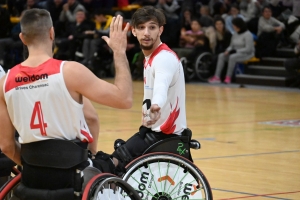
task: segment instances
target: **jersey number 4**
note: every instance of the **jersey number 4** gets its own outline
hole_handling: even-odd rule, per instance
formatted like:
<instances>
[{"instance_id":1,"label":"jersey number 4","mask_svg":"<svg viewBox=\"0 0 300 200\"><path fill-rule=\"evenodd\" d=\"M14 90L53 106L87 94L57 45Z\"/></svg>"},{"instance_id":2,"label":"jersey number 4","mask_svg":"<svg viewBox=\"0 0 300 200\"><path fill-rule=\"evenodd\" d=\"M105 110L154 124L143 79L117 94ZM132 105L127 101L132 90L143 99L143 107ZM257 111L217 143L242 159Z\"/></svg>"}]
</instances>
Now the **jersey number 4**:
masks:
<instances>
[{"instance_id":1,"label":"jersey number 4","mask_svg":"<svg viewBox=\"0 0 300 200\"><path fill-rule=\"evenodd\" d=\"M31 118L30 127L32 129L40 129L41 135L45 136L47 135L46 132L47 123L44 122L44 118L41 106L41 104L39 101L35 103Z\"/></svg>"}]
</instances>

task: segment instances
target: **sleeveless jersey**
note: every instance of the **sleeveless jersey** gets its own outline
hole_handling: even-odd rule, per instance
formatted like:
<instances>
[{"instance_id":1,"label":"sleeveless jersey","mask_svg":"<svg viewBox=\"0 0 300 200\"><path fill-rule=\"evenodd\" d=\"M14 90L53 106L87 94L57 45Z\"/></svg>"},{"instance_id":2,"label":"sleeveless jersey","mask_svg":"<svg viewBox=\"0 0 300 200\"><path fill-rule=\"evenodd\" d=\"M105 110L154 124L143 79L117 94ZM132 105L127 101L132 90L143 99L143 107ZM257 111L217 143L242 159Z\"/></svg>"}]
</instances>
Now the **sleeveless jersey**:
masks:
<instances>
[{"instance_id":1,"label":"sleeveless jersey","mask_svg":"<svg viewBox=\"0 0 300 200\"><path fill-rule=\"evenodd\" d=\"M63 76L63 61L57 60L51 58L39 66L34 68L23 66L20 64L8 71L4 86L4 94L10 118L14 126L20 135L19 142L22 143L28 143L37 141L57 138L60 139L72 140L77 138L84 142L92 142L93 140L85 120L83 112L83 105L76 102L71 96L66 87Z\"/></svg>"},{"instance_id":2,"label":"sleeveless jersey","mask_svg":"<svg viewBox=\"0 0 300 200\"><path fill-rule=\"evenodd\" d=\"M142 124L156 132L162 132L166 134L179 134L187 127L186 122L185 95L185 84L183 68L180 61L175 53L165 44L161 43L150 56L146 57L144 63L144 96L142 108ZM147 121L150 121L150 107L152 104L156 104L160 107L161 117L153 126L147 126Z\"/></svg>"}]
</instances>

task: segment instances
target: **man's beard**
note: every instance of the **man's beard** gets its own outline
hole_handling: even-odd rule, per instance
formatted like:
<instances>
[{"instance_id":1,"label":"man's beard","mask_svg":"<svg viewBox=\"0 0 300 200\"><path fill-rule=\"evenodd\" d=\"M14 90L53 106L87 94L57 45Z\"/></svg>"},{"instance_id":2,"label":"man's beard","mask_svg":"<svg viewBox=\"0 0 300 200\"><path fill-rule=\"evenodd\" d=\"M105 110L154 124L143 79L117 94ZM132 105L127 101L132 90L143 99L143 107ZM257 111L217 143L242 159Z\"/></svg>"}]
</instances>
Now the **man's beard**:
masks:
<instances>
[{"instance_id":1,"label":"man's beard","mask_svg":"<svg viewBox=\"0 0 300 200\"><path fill-rule=\"evenodd\" d=\"M141 44L140 43L140 48L143 50L151 50L152 49L154 44L152 44L149 46L144 46Z\"/></svg>"}]
</instances>

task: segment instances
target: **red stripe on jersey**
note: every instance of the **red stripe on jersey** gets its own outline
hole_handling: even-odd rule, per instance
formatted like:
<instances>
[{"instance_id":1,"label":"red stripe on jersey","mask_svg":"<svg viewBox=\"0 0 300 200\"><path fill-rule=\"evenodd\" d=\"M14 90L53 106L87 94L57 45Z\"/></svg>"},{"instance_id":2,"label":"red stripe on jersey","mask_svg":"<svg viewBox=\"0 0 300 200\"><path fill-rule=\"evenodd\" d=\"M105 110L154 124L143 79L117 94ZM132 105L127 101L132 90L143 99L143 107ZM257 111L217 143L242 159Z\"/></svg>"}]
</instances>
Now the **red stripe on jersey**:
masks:
<instances>
[{"instance_id":1,"label":"red stripe on jersey","mask_svg":"<svg viewBox=\"0 0 300 200\"><path fill-rule=\"evenodd\" d=\"M150 57L148 63L149 66L151 67L152 62L154 58L160 51L164 50L168 51L173 54L177 57L178 61L180 60L175 52L168 47L165 43L163 43L157 47L153 52Z\"/></svg>"},{"instance_id":2,"label":"red stripe on jersey","mask_svg":"<svg viewBox=\"0 0 300 200\"><path fill-rule=\"evenodd\" d=\"M80 133L86 137L88 141L86 141L90 143L93 142L93 138L91 137L89 133L81 129L80 131L82 132Z\"/></svg>"},{"instance_id":3,"label":"red stripe on jersey","mask_svg":"<svg viewBox=\"0 0 300 200\"><path fill-rule=\"evenodd\" d=\"M6 78L5 88L5 92L7 92L19 86L20 86L32 83L38 80L41 80L46 79L51 75L56 74L60 72L60 66L62 61L51 58L46 61L40 65L36 67L31 67L23 66L20 64L17 65L10 70L8 75Z\"/></svg>"},{"instance_id":4,"label":"red stripe on jersey","mask_svg":"<svg viewBox=\"0 0 300 200\"><path fill-rule=\"evenodd\" d=\"M168 118L164 123L165 124L162 124L160 128L162 132L166 134L170 134L174 133L175 129L176 129L176 125L175 122L178 117L180 112L180 108L179 107L177 111L178 102L178 98L177 96L177 101L176 105L174 109L170 114ZM172 104L171 107L172 109Z\"/></svg>"}]
</instances>

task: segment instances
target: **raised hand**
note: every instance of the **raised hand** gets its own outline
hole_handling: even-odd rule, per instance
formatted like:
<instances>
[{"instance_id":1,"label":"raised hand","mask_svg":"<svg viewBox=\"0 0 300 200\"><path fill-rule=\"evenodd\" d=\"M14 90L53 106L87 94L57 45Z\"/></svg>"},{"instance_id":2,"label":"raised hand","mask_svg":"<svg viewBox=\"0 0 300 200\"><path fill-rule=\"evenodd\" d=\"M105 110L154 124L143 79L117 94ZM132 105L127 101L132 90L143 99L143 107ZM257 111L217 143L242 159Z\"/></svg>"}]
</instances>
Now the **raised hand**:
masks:
<instances>
[{"instance_id":1,"label":"raised hand","mask_svg":"<svg viewBox=\"0 0 300 200\"><path fill-rule=\"evenodd\" d=\"M124 52L126 51L127 43L127 34L129 27L129 23L127 23L124 29L122 29L123 21L123 17L119 15L117 17L113 17L112 21L110 25L110 30L109 37L105 36L102 36L102 39L104 39L110 48L115 52Z\"/></svg>"}]
</instances>

